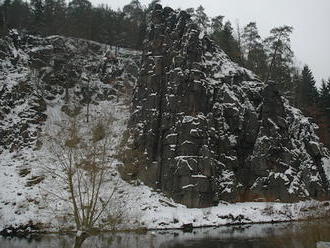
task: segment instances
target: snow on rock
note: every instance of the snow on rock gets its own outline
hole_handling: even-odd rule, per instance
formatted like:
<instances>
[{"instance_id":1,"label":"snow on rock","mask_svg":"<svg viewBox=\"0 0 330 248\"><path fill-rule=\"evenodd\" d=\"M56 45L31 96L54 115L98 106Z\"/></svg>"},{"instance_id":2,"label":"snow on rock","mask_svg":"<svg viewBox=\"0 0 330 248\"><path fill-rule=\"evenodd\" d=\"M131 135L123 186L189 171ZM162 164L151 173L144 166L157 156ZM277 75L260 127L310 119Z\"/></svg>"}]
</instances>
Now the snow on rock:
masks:
<instances>
[{"instance_id":1,"label":"snow on rock","mask_svg":"<svg viewBox=\"0 0 330 248\"><path fill-rule=\"evenodd\" d=\"M116 57L109 46L84 40L54 36L43 38L11 32L9 37L0 40L2 47L2 55L0 59L0 77L2 81L0 88L0 225L0 231L5 230L4 233L15 233L17 229L26 232L41 230L57 230L61 228L72 228L74 224L71 215L71 207L66 192L59 183L55 176L45 172L45 168L51 168L54 162L45 141L45 133L53 133L60 128L59 124L71 116L79 115L85 122L88 108L90 122L100 117L111 116L113 125L108 127L112 131L111 154L116 154L126 128L129 113L127 101L137 78L140 52L121 49ZM119 162L113 161L113 173L119 177L116 166ZM54 193L62 192L65 198L55 197ZM109 188L114 187L110 182Z\"/></svg>"},{"instance_id":2,"label":"snow on rock","mask_svg":"<svg viewBox=\"0 0 330 248\"><path fill-rule=\"evenodd\" d=\"M297 109L292 107L280 93L280 86L275 82L263 83L251 72L234 63L208 36L203 33L185 11L179 12L159 6L152 14L148 38L143 52L140 77L134 92L133 111L130 120L135 146L147 152L148 161L144 166L151 176L147 178L141 178L145 184L161 190L171 196L176 201L190 207L207 207L217 205L222 199L231 202L260 200L269 201L295 202L306 199L329 199L329 183L320 160L329 158L328 152L320 142L316 134L317 126ZM206 175L207 178L197 178L192 175ZM176 138L166 138L174 132ZM185 185L196 185L187 190ZM178 162L178 157L186 159Z\"/></svg>"},{"instance_id":3,"label":"snow on rock","mask_svg":"<svg viewBox=\"0 0 330 248\"><path fill-rule=\"evenodd\" d=\"M324 170L327 177L330 182L330 160L329 156L327 159L326 157L322 159L323 165Z\"/></svg>"},{"instance_id":4,"label":"snow on rock","mask_svg":"<svg viewBox=\"0 0 330 248\"><path fill-rule=\"evenodd\" d=\"M330 242L317 242L316 247L319 248L330 248Z\"/></svg>"},{"instance_id":5,"label":"snow on rock","mask_svg":"<svg viewBox=\"0 0 330 248\"><path fill-rule=\"evenodd\" d=\"M0 103L0 231L12 232L19 228L25 231L75 229L68 195L53 175L45 173L44 168L53 168L54 164L46 142L42 142L43 133L59 131L59 124L69 116L77 116L84 121L88 117L92 121L100 115L111 115L113 119L109 129L113 134L111 141L111 174L106 182L106 190L101 190L101 198L109 194L109 189L115 189L113 199L98 224L105 229L117 228L128 229L144 227L152 229L180 228L185 225L204 226L303 219L324 214L329 208L329 202L308 201L293 203L269 203L263 202L241 203L226 203L222 201L250 200L265 197L270 188L281 189L275 199L294 194L295 199L306 199L309 194L322 191L324 175L328 175L329 161L324 148L319 143L310 121L284 102L280 113L268 113L265 99L271 99L261 95L266 87L250 72L234 63L218 48L213 46L207 35L200 36L185 14L172 12L178 22L175 33L180 34L180 29L188 28L182 39L182 50L174 52L175 56L167 61L173 62L166 73L166 82L160 66L164 56L147 51L142 55L144 61L140 73L142 80L137 81L141 52L121 49L116 57L109 46L85 40L52 36L43 38L27 35L22 37L15 32L1 42L4 55L0 59L1 70ZM158 168L159 164L163 164L160 181L148 182L164 186L166 195L137 178L129 183L123 180L118 172L123 162L114 158L122 142L129 121L135 125L135 134L141 138L140 149L149 158L153 158L152 163L142 164L146 168ZM279 161L268 159L269 151L278 152L275 137L293 137L280 151L283 155ZM129 110L129 97L136 83L132 115ZM109 218L113 220L120 219L114 226L101 226ZM242 161L250 161L245 168L247 173L236 173L242 165ZM273 172L266 166L265 160L277 165ZM322 165L314 164L314 157L322 155ZM162 157L152 153L160 144ZM243 193L250 189L254 194L250 199ZM276 90L271 87L268 92L271 97ZM259 122L260 110L265 117ZM184 205L204 208L188 208ZM190 64L184 65L185 57ZM128 142L133 141L133 137L128 137ZM309 175L304 180L301 175ZM319 169L323 165L324 173ZM161 145L158 140L165 140Z\"/></svg>"}]
</instances>

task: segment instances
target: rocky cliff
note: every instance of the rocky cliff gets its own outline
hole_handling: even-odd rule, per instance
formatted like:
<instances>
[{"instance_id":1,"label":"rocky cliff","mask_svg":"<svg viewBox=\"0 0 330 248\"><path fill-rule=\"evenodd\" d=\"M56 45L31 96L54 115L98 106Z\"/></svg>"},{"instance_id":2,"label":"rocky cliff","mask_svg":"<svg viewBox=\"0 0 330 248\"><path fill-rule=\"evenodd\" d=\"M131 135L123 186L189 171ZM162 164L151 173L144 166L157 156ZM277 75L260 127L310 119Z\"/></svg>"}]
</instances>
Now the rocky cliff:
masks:
<instances>
[{"instance_id":1,"label":"rocky cliff","mask_svg":"<svg viewBox=\"0 0 330 248\"><path fill-rule=\"evenodd\" d=\"M114 48L107 45L85 40L53 36L43 38L20 33L12 29L9 36L4 39L0 39L0 77L2 81L0 85L0 154L5 151L16 152L28 147L34 149L41 145L38 141L43 126L48 117L46 113L47 108L57 106L65 113L70 116L80 112L86 112L87 105L94 105L106 101L116 100L120 97L131 94L131 90L135 83L138 75L138 64L140 60L140 52Z\"/></svg>"},{"instance_id":2,"label":"rocky cliff","mask_svg":"<svg viewBox=\"0 0 330 248\"><path fill-rule=\"evenodd\" d=\"M263 83L251 72L230 61L226 54L205 35L184 11L179 12L157 5L150 17L150 23L142 57L142 66L134 94L133 111L130 122L133 138L133 149L146 155L147 164L140 164L139 176L145 183L163 191L179 202L191 207L204 207L217 204L222 200L233 202L237 201L260 200L291 202L309 198L325 199L329 197L329 183L323 163L329 152L323 147L315 133L316 126L297 109L290 106L287 100L280 95L278 90L281 86L273 82Z\"/></svg>"},{"instance_id":3,"label":"rocky cliff","mask_svg":"<svg viewBox=\"0 0 330 248\"><path fill-rule=\"evenodd\" d=\"M111 118L108 128L112 133L110 154L115 153L117 146L120 142L121 135L126 128L126 124L129 113L127 105L130 93L137 79L141 52L111 47L108 45L80 39L69 38L60 36L42 37L33 36L12 31L9 36L0 39L0 217L0 234L20 235L15 231L29 232L36 229L49 229L53 227L72 226L70 202L70 198L57 197L53 198L57 193L66 195L66 188L62 187L63 182L56 177L56 172L49 173L48 169L50 165L54 165L56 160L52 159L52 150L47 144L47 135L58 132L66 125L65 121L72 117L78 119L85 128L100 118ZM108 184L106 189L112 188ZM89 123L86 122L89 115Z\"/></svg>"}]
</instances>

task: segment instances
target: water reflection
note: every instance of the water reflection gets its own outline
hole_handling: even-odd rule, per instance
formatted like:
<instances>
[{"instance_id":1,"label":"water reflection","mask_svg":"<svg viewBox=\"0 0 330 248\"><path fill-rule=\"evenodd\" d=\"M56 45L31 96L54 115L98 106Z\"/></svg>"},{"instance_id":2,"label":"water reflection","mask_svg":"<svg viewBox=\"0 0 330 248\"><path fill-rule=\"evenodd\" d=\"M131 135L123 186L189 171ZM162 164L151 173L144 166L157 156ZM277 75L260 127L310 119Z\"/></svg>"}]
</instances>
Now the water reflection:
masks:
<instances>
[{"instance_id":1,"label":"water reflection","mask_svg":"<svg viewBox=\"0 0 330 248\"><path fill-rule=\"evenodd\" d=\"M152 232L148 232L144 234L138 233L126 233L104 234L86 237L87 236L76 237L73 235L45 235L27 238L10 238L0 237L0 248L7 248L81 248L172 248L221 248L274 248L272 247L307 248L316 247L316 242L321 240L330 242L330 220L319 221L295 223L269 224L235 226L212 228L205 228L195 229L191 232L185 232L178 230L172 230Z\"/></svg>"}]
</instances>

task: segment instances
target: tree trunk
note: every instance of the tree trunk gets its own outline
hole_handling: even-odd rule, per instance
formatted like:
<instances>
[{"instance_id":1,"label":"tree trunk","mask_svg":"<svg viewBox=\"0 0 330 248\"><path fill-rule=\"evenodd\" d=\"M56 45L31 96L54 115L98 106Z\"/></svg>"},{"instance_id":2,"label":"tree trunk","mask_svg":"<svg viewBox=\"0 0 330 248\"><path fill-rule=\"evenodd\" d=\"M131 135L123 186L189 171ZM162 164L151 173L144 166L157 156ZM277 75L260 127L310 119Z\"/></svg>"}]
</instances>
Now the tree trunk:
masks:
<instances>
[{"instance_id":1,"label":"tree trunk","mask_svg":"<svg viewBox=\"0 0 330 248\"><path fill-rule=\"evenodd\" d=\"M77 229L78 230L80 230L81 226L81 224L79 216L78 207L77 205L75 196L74 191L73 180L71 168L70 167L68 174L69 188L72 199L72 202L74 210L74 216Z\"/></svg>"}]
</instances>

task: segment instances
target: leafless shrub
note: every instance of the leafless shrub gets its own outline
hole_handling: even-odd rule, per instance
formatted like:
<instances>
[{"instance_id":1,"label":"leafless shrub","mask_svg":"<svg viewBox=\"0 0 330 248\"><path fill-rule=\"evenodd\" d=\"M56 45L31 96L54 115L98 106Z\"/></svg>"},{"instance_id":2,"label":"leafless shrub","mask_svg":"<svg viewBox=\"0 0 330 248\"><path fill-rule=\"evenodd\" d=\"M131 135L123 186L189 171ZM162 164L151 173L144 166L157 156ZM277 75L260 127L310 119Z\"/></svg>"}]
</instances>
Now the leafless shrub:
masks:
<instances>
[{"instance_id":1,"label":"leafless shrub","mask_svg":"<svg viewBox=\"0 0 330 248\"><path fill-rule=\"evenodd\" d=\"M109 182L114 179L111 165L112 161L110 156L111 146L110 142L111 134L109 127L112 120L111 118L97 118L85 124L78 116L70 117L58 124L58 131L51 133L47 133L45 137L52 159L52 163L43 166L46 175L50 175L57 180L59 184L58 191L52 190L48 192L65 201L68 200L71 204L72 213L77 230L89 230L94 229L99 221L103 216L116 190L116 182Z\"/></svg>"}]
</instances>

